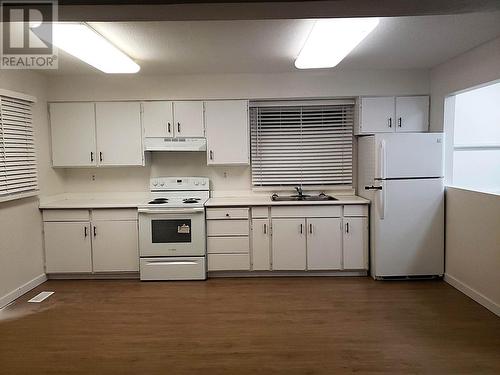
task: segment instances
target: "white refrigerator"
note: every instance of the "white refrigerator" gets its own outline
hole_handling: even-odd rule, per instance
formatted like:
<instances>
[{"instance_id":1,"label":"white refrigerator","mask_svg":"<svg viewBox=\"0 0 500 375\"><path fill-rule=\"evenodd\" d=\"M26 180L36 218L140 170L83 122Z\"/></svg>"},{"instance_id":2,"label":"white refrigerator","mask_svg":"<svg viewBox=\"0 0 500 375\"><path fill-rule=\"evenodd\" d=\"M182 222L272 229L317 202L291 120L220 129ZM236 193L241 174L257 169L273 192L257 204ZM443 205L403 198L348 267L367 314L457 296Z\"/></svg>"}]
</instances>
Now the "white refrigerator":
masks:
<instances>
[{"instance_id":1,"label":"white refrigerator","mask_svg":"<svg viewBox=\"0 0 500 375\"><path fill-rule=\"evenodd\" d=\"M395 133L393 134L380 134L358 138L358 194L371 200L370 221L370 271L373 278L380 279L389 278L442 276L444 272L444 198L443 175L443 133Z\"/></svg>"}]
</instances>

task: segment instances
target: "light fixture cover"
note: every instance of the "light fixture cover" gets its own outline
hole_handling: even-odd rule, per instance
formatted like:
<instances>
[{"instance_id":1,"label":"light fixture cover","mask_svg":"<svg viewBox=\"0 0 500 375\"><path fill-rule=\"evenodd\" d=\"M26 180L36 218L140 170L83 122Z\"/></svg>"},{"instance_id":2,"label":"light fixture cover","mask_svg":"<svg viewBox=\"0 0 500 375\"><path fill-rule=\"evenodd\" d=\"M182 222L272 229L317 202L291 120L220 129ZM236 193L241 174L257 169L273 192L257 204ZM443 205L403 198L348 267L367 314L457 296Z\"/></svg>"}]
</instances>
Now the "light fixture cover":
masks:
<instances>
[{"instance_id":1,"label":"light fixture cover","mask_svg":"<svg viewBox=\"0 0 500 375\"><path fill-rule=\"evenodd\" d=\"M333 67L340 63L367 35L375 29L379 22L379 18L340 18L336 19L321 19L316 21L299 55L295 61L295 66L300 69L329 68Z\"/></svg>"},{"instance_id":2,"label":"light fixture cover","mask_svg":"<svg viewBox=\"0 0 500 375\"><path fill-rule=\"evenodd\" d=\"M136 73L140 70L140 66L134 62L131 58L121 51L93 29L85 23L54 23L53 30L53 38L52 43L59 48L92 66L106 73Z\"/></svg>"}]
</instances>

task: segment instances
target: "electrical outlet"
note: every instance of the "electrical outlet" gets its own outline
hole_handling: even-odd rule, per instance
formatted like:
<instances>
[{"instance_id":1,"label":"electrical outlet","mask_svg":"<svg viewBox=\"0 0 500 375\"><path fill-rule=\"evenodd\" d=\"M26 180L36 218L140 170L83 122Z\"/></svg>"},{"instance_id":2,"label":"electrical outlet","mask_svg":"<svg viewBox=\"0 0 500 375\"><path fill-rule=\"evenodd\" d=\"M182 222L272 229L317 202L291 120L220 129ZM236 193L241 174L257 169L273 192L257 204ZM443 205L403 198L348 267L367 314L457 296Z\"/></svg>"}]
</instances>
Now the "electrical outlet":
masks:
<instances>
[{"instance_id":1,"label":"electrical outlet","mask_svg":"<svg viewBox=\"0 0 500 375\"><path fill-rule=\"evenodd\" d=\"M227 172L224 172L223 174L224 178L227 178L228 176Z\"/></svg>"},{"instance_id":2,"label":"electrical outlet","mask_svg":"<svg viewBox=\"0 0 500 375\"><path fill-rule=\"evenodd\" d=\"M96 180L96 175L94 174L91 175L91 180L94 181Z\"/></svg>"}]
</instances>

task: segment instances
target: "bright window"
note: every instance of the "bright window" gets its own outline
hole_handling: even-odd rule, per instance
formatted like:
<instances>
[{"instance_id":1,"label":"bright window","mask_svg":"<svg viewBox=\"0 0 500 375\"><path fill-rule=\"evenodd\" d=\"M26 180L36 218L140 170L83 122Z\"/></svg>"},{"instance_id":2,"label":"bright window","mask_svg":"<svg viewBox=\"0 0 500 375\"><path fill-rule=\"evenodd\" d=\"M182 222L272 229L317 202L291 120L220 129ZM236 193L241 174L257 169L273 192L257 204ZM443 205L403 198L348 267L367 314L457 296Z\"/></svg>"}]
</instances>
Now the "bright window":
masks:
<instances>
[{"instance_id":1,"label":"bright window","mask_svg":"<svg viewBox=\"0 0 500 375\"><path fill-rule=\"evenodd\" d=\"M454 99L454 110L452 114L452 126L447 126L446 130L449 137L452 130L453 148L452 160L447 167L452 169L449 178L450 185L475 190L496 193L500 193L500 82L455 95Z\"/></svg>"},{"instance_id":2,"label":"bright window","mask_svg":"<svg viewBox=\"0 0 500 375\"><path fill-rule=\"evenodd\" d=\"M354 100L339 100L321 101L310 101L253 102L250 109L251 141L252 183L254 187L301 186L309 187L318 186L329 186L352 187L352 168Z\"/></svg>"}]
</instances>

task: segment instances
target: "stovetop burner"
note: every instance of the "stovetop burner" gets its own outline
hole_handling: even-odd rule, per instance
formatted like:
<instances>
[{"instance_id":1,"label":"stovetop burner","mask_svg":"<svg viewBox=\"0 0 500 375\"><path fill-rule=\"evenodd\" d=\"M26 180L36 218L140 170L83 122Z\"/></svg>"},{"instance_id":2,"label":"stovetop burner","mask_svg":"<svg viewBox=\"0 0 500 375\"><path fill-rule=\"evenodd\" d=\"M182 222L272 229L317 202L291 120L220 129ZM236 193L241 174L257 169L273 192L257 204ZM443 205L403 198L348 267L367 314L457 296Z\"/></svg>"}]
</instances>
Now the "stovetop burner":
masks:
<instances>
[{"instance_id":1,"label":"stovetop burner","mask_svg":"<svg viewBox=\"0 0 500 375\"><path fill-rule=\"evenodd\" d=\"M190 204L198 203L200 200L200 198L185 198L187 199L183 199L183 203Z\"/></svg>"},{"instance_id":2,"label":"stovetop burner","mask_svg":"<svg viewBox=\"0 0 500 375\"><path fill-rule=\"evenodd\" d=\"M148 202L148 204L163 204L168 202L168 199L166 198L157 198L153 200Z\"/></svg>"}]
</instances>

